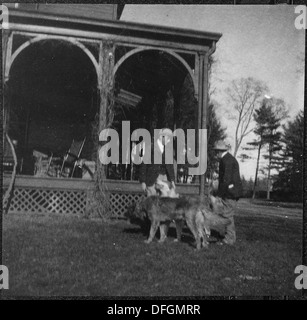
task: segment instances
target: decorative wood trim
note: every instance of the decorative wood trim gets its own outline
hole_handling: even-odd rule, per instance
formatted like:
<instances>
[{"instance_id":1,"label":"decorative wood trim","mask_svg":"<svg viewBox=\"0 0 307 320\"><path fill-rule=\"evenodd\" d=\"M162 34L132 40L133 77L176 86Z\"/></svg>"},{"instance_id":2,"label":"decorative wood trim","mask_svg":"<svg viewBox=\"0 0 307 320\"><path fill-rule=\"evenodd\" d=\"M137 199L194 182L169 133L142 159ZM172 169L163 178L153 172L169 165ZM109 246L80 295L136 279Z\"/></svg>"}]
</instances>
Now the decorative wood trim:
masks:
<instances>
[{"instance_id":1,"label":"decorative wood trim","mask_svg":"<svg viewBox=\"0 0 307 320\"><path fill-rule=\"evenodd\" d=\"M125 55L121 57L114 67L113 72L113 76L115 75L118 69L123 62L131 56L140 52L150 50L157 50L165 52L174 57L183 64L186 69L191 77L193 82L194 88L196 91L196 80L192 70L191 69L187 62L179 55L175 52L164 48L159 48L147 46L145 47L140 47L133 49L125 54Z\"/></svg>"},{"instance_id":2,"label":"decorative wood trim","mask_svg":"<svg viewBox=\"0 0 307 320\"><path fill-rule=\"evenodd\" d=\"M9 37L6 39L4 38L6 41L7 39L5 49L6 49L3 64L4 62L5 67L4 72L4 82L6 82L9 78L9 71L11 64L12 51L13 35L10 31L10 33L7 33L5 30L5 34Z\"/></svg>"},{"instance_id":3,"label":"decorative wood trim","mask_svg":"<svg viewBox=\"0 0 307 320\"><path fill-rule=\"evenodd\" d=\"M68 42L76 46L82 50L88 57L91 61L96 71L97 77L98 79L98 72L99 66L97 61L89 49L88 49L81 43L75 38L62 36L58 36L42 34L34 35L36 34L31 34L32 38L24 43L17 49L14 52L11 56L11 60L7 60L9 64L6 69L7 75L8 77L10 69L14 61L19 54L26 48L30 45L44 40L60 40ZM26 34L30 36L29 32L24 34ZM13 32L12 37L16 34ZM17 33L23 35L25 35L22 33Z\"/></svg>"}]
</instances>

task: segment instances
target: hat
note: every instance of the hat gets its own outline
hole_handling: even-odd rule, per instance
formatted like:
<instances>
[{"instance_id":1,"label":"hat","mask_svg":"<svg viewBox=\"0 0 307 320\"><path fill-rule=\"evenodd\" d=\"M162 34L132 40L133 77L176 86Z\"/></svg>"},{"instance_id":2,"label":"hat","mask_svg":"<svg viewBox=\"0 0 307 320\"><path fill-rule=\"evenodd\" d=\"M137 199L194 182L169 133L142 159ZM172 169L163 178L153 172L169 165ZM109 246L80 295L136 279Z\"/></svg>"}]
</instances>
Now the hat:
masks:
<instances>
[{"instance_id":1,"label":"hat","mask_svg":"<svg viewBox=\"0 0 307 320\"><path fill-rule=\"evenodd\" d=\"M164 129L160 129L159 134L159 135L168 136L172 137L173 135L172 129L171 131L169 128L162 128Z\"/></svg>"},{"instance_id":2,"label":"hat","mask_svg":"<svg viewBox=\"0 0 307 320\"><path fill-rule=\"evenodd\" d=\"M216 150L223 151L227 151L229 149L229 145L227 145L224 141L220 140L216 142L213 149Z\"/></svg>"}]
</instances>

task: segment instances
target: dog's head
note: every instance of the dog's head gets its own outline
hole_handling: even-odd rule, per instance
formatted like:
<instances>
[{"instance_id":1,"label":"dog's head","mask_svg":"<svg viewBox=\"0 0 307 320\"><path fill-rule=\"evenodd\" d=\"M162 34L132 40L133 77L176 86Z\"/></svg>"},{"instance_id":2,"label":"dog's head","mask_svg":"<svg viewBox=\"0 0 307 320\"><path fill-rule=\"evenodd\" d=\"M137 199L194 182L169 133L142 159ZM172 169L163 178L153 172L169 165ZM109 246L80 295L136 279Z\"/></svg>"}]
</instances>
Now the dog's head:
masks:
<instances>
[{"instance_id":1,"label":"dog's head","mask_svg":"<svg viewBox=\"0 0 307 320\"><path fill-rule=\"evenodd\" d=\"M171 182L163 180L157 180L156 185L155 183L155 188L160 191L160 196L162 197L179 198L179 194L177 193L173 187Z\"/></svg>"}]
</instances>

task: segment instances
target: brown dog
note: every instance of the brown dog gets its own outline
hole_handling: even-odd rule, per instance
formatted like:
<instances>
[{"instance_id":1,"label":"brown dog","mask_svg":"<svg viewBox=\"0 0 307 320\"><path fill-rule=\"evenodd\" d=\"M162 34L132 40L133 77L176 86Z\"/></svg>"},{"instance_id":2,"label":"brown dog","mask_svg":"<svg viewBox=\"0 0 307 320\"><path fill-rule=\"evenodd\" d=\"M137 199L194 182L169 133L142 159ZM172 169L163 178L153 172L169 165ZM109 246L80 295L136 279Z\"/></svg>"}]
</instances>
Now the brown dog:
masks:
<instances>
[{"instance_id":1,"label":"brown dog","mask_svg":"<svg viewBox=\"0 0 307 320\"><path fill-rule=\"evenodd\" d=\"M212 229L219 231L224 229L230 222L229 218L224 213L225 211L224 204L222 200L211 195L207 198L201 199L199 195L194 195L192 196L187 196L183 197L188 201L191 211L192 212L188 211L190 223L194 222L194 227L190 228L194 236L192 229L197 230L198 234L203 238L210 235ZM158 189L160 193L161 197L179 198L179 195L172 186L170 182L161 180L156 182L156 189ZM166 229L164 235L166 238L167 231ZM178 228L176 224L177 234L178 232ZM203 233L199 230L202 229Z\"/></svg>"},{"instance_id":2,"label":"brown dog","mask_svg":"<svg viewBox=\"0 0 307 320\"><path fill-rule=\"evenodd\" d=\"M182 230L184 221L186 221L188 227L192 233L195 239L197 249L208 246L207 235L205 230L210 230L211 227L217 225L226 225L230 222L228 219L215 214L204 202L200 201L200 197L184 197L176 198L152 196L147 198L138 205L135 212L136 216L140 217L144 214L151 221L151 225L148 239L144 242L148 243L152 242L159 226L162 222L168 226L173 220L176 224L177 240L180 241L181 239ZM159 242L163 242L166 238L166 234L161 234Z\"/></svg>"}]
</instances>

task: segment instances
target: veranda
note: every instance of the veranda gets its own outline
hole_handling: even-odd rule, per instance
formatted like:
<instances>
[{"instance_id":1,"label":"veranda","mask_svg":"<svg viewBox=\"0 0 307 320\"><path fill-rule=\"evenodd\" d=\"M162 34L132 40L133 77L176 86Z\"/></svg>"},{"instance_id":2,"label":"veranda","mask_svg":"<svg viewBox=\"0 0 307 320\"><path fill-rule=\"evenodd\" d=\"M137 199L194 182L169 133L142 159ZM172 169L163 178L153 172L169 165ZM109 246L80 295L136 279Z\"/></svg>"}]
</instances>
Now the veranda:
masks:
<instances>
[{"instance_id":1,"label":"veranda","mask_svg":"<svg viewBox=\"0 0 307 320\"><path fill-rule=\"evenodd\" d=\"M152 132L154 128L168 127L172 129L181 128L207 128L208 90L208 75L209 59L221 34L106 20L91 20L48 14L11 10L9 28L3 31L4 114L3 122L4 128L17 143L18 173L9 212L52 212L81 214L86 210L89 192L94 189L94 179L80 169L73 177L57 176L55 166L48 176L37 168L44 168L43 162L52 154L54 159L64 154L74 139L87 138L81 156L94 171L97 163L98 133L108 124L120 131L121 121L131 121L131 131L137 128L145 128ZM106 170L106 185L110 196L113 216L121 217L129 205L143 196L137 176L137 167L130 165L110 165ZM180 194L203 194L205 190L205 175L191 181L184 173L185 168L177 167L177 187ZM3 173L3 189L7 188L11 176L9 171ZM6 150L4 143L4 162L10 160ZM206 149L206 140L200 145Z\"/></svg>"}]
</instances>

